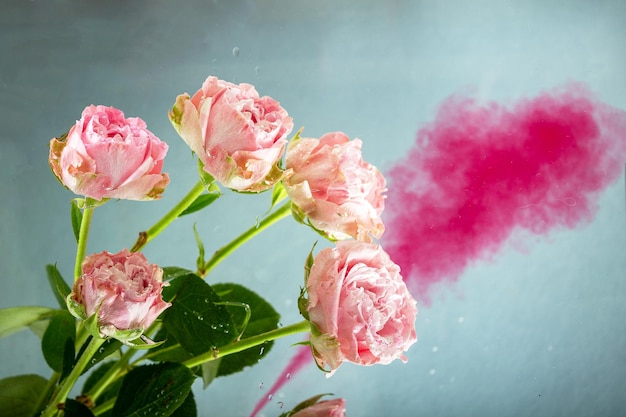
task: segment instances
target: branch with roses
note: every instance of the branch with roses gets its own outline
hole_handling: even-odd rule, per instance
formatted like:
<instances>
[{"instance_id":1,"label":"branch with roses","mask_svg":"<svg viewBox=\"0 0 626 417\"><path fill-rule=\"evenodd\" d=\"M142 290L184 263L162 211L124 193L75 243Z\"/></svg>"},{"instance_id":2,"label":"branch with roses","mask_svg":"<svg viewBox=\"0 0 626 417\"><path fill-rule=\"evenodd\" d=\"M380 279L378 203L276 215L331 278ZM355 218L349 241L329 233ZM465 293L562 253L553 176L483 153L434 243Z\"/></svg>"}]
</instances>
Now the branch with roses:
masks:
<instances>
[{"instance_id":1,"label":"branch with roses","mask_svg":"<svg viewBox=\"0 0 626 417\"><path fill-rule=\"evenodd\" d=\"M41 329L42 353L53 374L49 379L36 375L18 375L0 380L0 388L11 387L11 394L0 398L0 414L23 416L197 416L191 384L199 377L207 387L214 378L236 373L266 357L275 340L302 332L307 333L311 354L320 369L332 376L344 361L362 365L387 364L396 359L406 360L404 353L416 341L415 322L417 307L402 279L399 268L375 241L385 232L381 216L384 206L385 179L377 168L362 159L360 141L337 131L318 138L304 138L299 131L289 140L294 122L275 99L260 96L252 84L237 85L209 76L195 95L179 94L169 115L173 127L198 158L199 180L177 205L140 234L133 247L87 254L90 224L97 208L111 200L152 200L160 198L169 184L169 175L161 171L169 146L154 135L140 118L128 118L117 108L91 105L83 110L81 118L63 136L50 140L49 167L62 185L79 196L70 205L72 227L77 243L72 283L67 283L55 265L47 265L48 278L60 308L33 306L0 308L0 337L28 327ZM204 278L224 259L254 236L285 217L291 217L335 244L306 258L304 284L297 302L303 321L285 326L279 324L279 313L259 295L237 283L208 284ZM163 267L148 261L141 250L180 216L209 208L222 194L221 187L253 195L271 193L271 210L258 223L205 259L203 241L194 228L199 253L196 272L179 267ZM323 400L320 394L300 403L282 416L345 416L344 399ZM88 373L82 389L75 387L79 376Z\"/></svg>"}]
</instances>

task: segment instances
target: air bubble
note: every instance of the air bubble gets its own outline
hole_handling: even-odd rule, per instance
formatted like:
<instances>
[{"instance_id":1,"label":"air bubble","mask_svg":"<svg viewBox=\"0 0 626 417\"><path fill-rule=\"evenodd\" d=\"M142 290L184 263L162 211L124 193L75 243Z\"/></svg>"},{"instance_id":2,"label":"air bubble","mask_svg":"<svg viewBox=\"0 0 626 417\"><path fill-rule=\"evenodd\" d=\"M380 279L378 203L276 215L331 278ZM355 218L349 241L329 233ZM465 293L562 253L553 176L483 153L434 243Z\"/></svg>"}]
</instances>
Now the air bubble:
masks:
<instances>
[{"instance_id":1,"label":"air bubble","mask_svg":"<svg viewBox=\"0 0 626 417\"><path fill-rule=\"evenodd\" d=\"M433 346L432 351L434 353L438 352L438 348L437 346Z\"/></svg>"},{"instance_id":2,"label":"air bubble","mask_svg":"<svg viewBox=\"0 0 626 417\"><path fill-rule=\"evenodd\" d=\"M434 375L436 372L436 370L435 369L431 369L429 372L430 375Z\"/></svg>"},{"instance_id":3,"label":"air bubble","mask_svg":"<svg viewBox=\"0 0 626 417\"><path fill-rule=\"evenodd\" d=\"M239 57L240 52L240 48L238 47L234 47L232 51L233 56L237 57L238 55Z\"/></svg>"}]
</instances>

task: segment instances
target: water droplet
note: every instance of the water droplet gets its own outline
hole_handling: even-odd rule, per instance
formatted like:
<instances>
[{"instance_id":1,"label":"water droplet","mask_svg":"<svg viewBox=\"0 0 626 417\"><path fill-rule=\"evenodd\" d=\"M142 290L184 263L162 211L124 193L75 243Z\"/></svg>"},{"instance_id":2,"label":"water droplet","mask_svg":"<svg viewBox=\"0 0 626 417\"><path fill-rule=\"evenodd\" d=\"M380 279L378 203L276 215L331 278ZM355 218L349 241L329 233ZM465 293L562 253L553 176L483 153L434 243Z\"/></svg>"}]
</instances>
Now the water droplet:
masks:
<instances>
[{"instance_id":1,"label":"water droplet","mask_svg":"<svg viewBox=\"0 0 626 417\"><path fill-rule=\"evenodd\" d=\"M102 347L98 349L98 352L102 354L104 351L104 347Z\"/></svg>"},{"instance_id":2,"label":"water droplet","mask_svg":"<svg viewBox=\"0 0 626 417\"><path fill-rule=\"evenodd\" d=\"M203 316L199 315L197 317L198 320L203 321L204 320Z\"/></svg>"},{"instance_id":3,"label":"water droplet","mask_svg":"<svg viewBox=\"0 0 626 417\"><path fill-rule=\"evenodd\" d=\"M273 395L271 394L269 394L267 398L268 400L272 400L273 399Z\"/></svg>"},{"instance_id":4,"label":"water droplet","mask_svg":"<svg viewBox=\"0 0 626 417\"><path fill-rule=\"evenodd\" d=\"M240 52L240 51L239 47L234 47L232 51L233 56L235 56L235 57L239 56Z\"/></svg>"},{"instance_id":5,"label":"water droplet","mask_svg":"<svg viewBox=\"0 0 626 417\"><path fill-rule=\"evenodd\" d=\"M205 298L204 301L205 303L209 303L210 302L208 298Z\"/></svg>"},{"instance_id":6,"label":"water droplet","mask_svg":"<svg viewBox=\"0 0 626 417\"><path fill-rule=\"evenodd\" d=\"M435 345L432 349L432 352L435 353L438 351L438 347L436 346Z\"/></svg>"},{"instance_id":7,"label":"water droplet","mask_svg":"<svg viewBox=\"0 0 626 417\"><path fill-rule=\"evenodd\" d=\"M91 364L95 364L96 362L96 358L92 358L94 359L91 359Z\"/></svg>"},{"instance_id":8,"label":"water droplet","mask_svg":"<svg viewBox=\"0 0 626 417\"><path fill-rule=\"evenodd\" d=\"M186 312L185 310L184 315L187 316L188 314L187 310Z\"/></svg>"},{"instance_id":9,"label":"water droplet","mask_svg":"<svg viewBox=\"0 0 626 417\"><path fill-rule=\"evenodd\" d=\"M214 324L212 324L211 327L211 329L216 330L217 328L218 327Z\"/></svg>"},{"instance_id":10,"label":"water droplet","mask_svg":"<svg viewBox=\"0 0 626 417\"><path fill-rule=\"evenodd\" d=\"M228 334L230 332L228 331L230 330L226 329L225 328L224 333Z\"/></svg>"},{"instance_id":11,"label":"water droplet","mask_svg":"<svg viewBox=\"0 0 626 417\"><path fill-rule=\"evenodd\" d=\"M461 325L464 321L464 317L459 317L458 320L458 321Z\"/></svg>"},{"instance_id":12,"label":"water droplet","mask_svg":"<svg viewBox=\"0 0 626 417\"><path fill-rule=\"evenodd\" d=\"M260 73L261 69L259 66L255 66L254 70L257 74Z\"/></svg>"},{"instance_id":13,"label":"water droplet","mask_svg":"<svg viewBox=\"0 0 626 417\"><path fill-rule=\"evenodd\" d=\"M431 369L429 372L430 375L434 375L436 372L436 370L435 369Z\"/></svg>"},{"instance_id":14,"label":"water droplet","mask_svg":"<svg viewBox=\"0 0 626 417\"><path fill-rule=\"evenodd\" d=\"M286 375L286 379L291 379L292 376L291 373L287 373Z\"/></svg>"},{"instance_id":15,"label":"water droplet","mask_svg":"<svg viewBox=\"0 0 626 417\"><path fill-rule=\"evenodd\" d=\"M263 384L265 383L261 382L259 385L259 389L263 389Z\"/></svg>"},{"instance_id":16,"label":"water droplet","mask_svg":"<svg viewBox=\"0 0 626 417\"><path fill-rule=\"evenodd\" d=\"M284 405L285 404L281 401L279 401L278 404L280 409L282 409Z\"/></svg>"},{"instance_id":17,"label":"water droplet","mask_svg":"<svg viewBox=\"0 0 626 417\"><path fill-rule=\"evenodd\" d=\"M264 347L261 347L260 349L260 353L258 354L263 355L264 351Z\"/></svg>"}]
</instances>

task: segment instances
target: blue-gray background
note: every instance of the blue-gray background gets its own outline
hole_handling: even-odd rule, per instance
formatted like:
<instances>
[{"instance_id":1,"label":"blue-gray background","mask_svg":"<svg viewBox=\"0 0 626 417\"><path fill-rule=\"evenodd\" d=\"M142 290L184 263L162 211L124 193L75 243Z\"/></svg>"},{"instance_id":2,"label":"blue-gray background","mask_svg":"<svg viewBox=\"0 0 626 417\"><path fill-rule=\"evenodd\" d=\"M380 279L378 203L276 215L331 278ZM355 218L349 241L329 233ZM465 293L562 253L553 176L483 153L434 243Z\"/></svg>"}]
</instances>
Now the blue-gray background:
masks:
<instances>
[{"instance_id":1,"label":"blue-gray background","mask_svg":"<svg viewBox=\"0 0 626 417\"><path fill-rule=\"evenodd\" d=\"M399 1L156 1L40 1L4 0L0 8L0 307L56 304L45 281L44 264L55 261L66 276L71 274L75 247L68 216L71 193L60 187L47 168L48 140L66 131L89 103L112 105L146 120L150 129L171 145L165 167L173 179L161 202L114 202L96 210L88 252L117 251L132 244L138 231L150 225L188 190L197 178L190 152L168 123L167 112L180 92L194 92L209 73L233 82L248 82L280 101L309 137L338 129L365 140L364 157L384 170L411 148L417 128L432 119L440 102L461 89L484 99L510 101L574 80L586 82L604 102L626 110L626 1ZM269 417L316 393L332 392L347 399L349 416L505 416L614 416L626 413L622 384L626 377L625 300L626 230L623 177L603 193L595 220L573 231L562 231L534 240L518 236L491 261L474 263L457 284L438 287L431 306L421 305L416 327L420 340L408 353L409 363L363 368L346 364L328 381L312 366L292 378L262 412ZM213 272L213 281L236 280L256 290L276 306L285 325L300 319L294 305L301 281L303 260L317 236L287 219L239 250ZM196 254L191 228L195 221L210 252L250 225L267 208L268 196L250 197L228 194L207 212L178 221L144 250L150 262L193 267ZM243 373L214 382L206 392L195 386L200 416L246 416L265 393L294 350L289 345L301 339L294 337L277 343L268 360ZM33 334L25 332L0 340L0 377L21 373L49 375Z\"/></svg>"}]
</instances>

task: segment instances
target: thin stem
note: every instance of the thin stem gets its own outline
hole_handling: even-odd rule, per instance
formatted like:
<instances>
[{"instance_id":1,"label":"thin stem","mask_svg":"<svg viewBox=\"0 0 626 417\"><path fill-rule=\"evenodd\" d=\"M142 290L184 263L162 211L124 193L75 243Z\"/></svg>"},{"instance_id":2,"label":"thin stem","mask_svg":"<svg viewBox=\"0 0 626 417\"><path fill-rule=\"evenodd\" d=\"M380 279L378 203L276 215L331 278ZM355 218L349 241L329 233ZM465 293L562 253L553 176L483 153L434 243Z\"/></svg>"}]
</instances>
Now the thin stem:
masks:
<instances>
[{"instance_id":1,"label":"thin stem","mask_svg":"<svg viewBox=\"0 0 626 417\"><path fill-rule=\"evenodd\" d=\"M125 373L125 369L130 359L136 351L134 349L130 348L122 355L118 362L116 362L94 386L85 395L91 399L95 403L99 397L112 382Z\"/></svg>"},{"instance_id":2,"label":"thin stem","mask_svg":"<svg viewBox=\"0 0 626 417\"><path fill-rule=\"evenodd\" d=\"M52 417L58 412L58 404L64 403L71 390L87 365L99 348L104 342L106 340L94 336L83 353L78 360L71 372L63 382L53 397L49 402L47 407L41 416L44 417Z\"/></svg>"},{"instance_id":3,"label":"thin stem","mask_svg":"<svg viewBox=\"0 0 626 417\"><path fill-rule=\"evenodd\" d=\"M205 191L205 187L201 180L199 181L178 204L177 204L148 230L140 232L138 238L130 252L135 252L139 251L159 234L171 223L201 195Z\"/></svg>"},{"instance_id":4,"label":"thin stem","mask_svg":"<svg viewBox=\"0 0 626 417\"><path fill-rule=\"evenodd\" d=\"M289 216L291 212L291 205L289 201L275 211L260 221L257 225L253 226L244 232L232 241L215 252L211 259L209 259L200 273L201 277L207 274L225 258L240 246L270 226L282 219Z\"/></svg>"},{"instance_id":5,"label":"thin stem","mask_svg":"<svg viewBox=\"0 0 626 417\"><path fill-rule=\"evenodd\" d=\"M47 383L40 397L35 410L38 411L43 409L51 395L54 390L54 388L59 379L61 375L60 373L55 371L50 378Z\"/></svg>"},{"instance_id":6,"label":"thin stem","mask_svg":"<svg viewBox=\"0 0 626 417\"><path fill-rule=\"evenodd\" d=\"M75 265L74 274L74 281L78 280L82 274L82 263L85 256L90 225L93 215L94 207L84 207L79 233L79 236L77 248Z\"/></svg>"},{"instance_id":7,"label":"thin stem","mask_svg":"<svg viewBox=\"0 0 626 417\"><path fill-rule=\"evenodd\" d=\"M117 397L115 397L95 407L95 408L91 410L94 415L98 416L112 409L113 409L115 403L117 399Z\"/></svg>"},{"instance_id":8,"label":"thin stem","mask_svg":"<svg viewBox=\"0 0 626 417\"><path fill-rule=\"evenodd\" d=\"M291 335L298 333L310 331L310 325L309 321L305 320L304 321L269 331L261 334L237 341L225 346L219 348L219 350L212 350L184 361L182 364L190 368L200 365L205 362L212 361L231 354L237 353L242 351L262 344L266 342L275 340L279 338Z\"/></svg>"}]
</instances>

